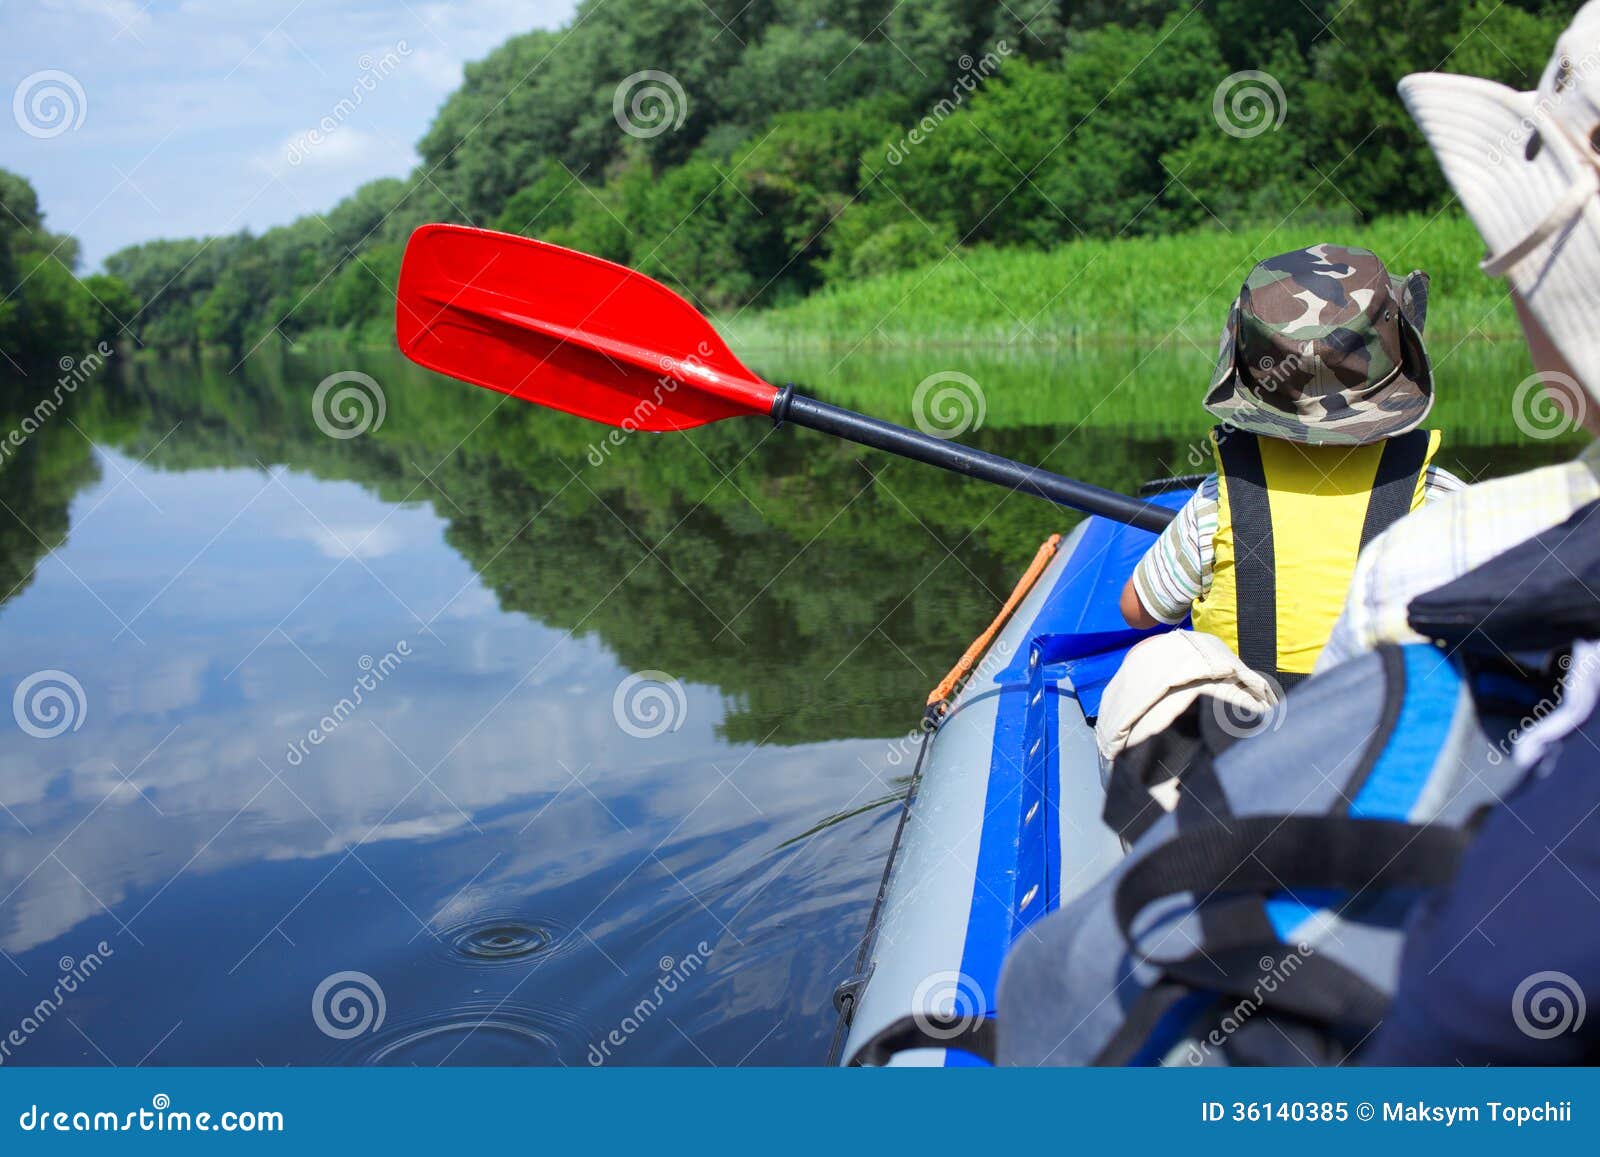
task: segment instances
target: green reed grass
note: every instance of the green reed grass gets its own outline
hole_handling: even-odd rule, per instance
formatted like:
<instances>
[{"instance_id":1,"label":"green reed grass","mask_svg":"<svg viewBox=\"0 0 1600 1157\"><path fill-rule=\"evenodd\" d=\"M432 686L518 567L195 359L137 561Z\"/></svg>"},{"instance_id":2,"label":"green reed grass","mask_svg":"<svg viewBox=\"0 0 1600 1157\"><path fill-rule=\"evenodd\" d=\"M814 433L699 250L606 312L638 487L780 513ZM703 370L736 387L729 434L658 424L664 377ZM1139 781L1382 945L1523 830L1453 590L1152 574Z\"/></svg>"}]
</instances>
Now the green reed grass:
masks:
<instances>
[{"instance_id":1,"label":"green reed grass","mask_svg":"<svg viewBox=\"0 0 1600 1157\"><path fill-rule=\"evenodd\" d=\"M1214 349L1228 306L1253 263L1277 253L1320 242L1353 244L1374 250L1396 274L1423 268L1433 276L1429 331L1435 338L1514 337L1520 331L1501 283L1486 278L1477 268L1484 246L1470 221L1456 212L1383 218L1360 226L1289 225L1228 231L1213 229L1165 237L1082 241L1047 252L992 249L959 250L932 266L828 288L791 305L765 311L746 311L720 319L735 348L745 352L770 349L992 345L1065 346L1124 343Z\"/></svg>"},{"instance_id":2,"label":"green reed grass","mask_svg":"<svg viewBox=\"0 0 1600 1157\"><path fill-rule=\"evenodd\" d=\"M1136 438L1195 439L1216 422L1200 405L1214 369L1214 351L1170 343L1158 346L1086 345L1078 347L994 346L886 348L863 345L852 351L801 348L747 352L750 367L770 381L792 381L808 393L900 423L914 422L917 386L936 373L960 373L973 380L981 397L982 428L998 430L1058 426L1062 435L1078 431ZM1428 346L1436 377L1436 404L1428 423L1445 429L1452 440L1482 445L1512 444L1525 439L1515 424L1514 395L1533 368L1522 340L1457 339L1435 334Z\"/></svg>"}]
</instances>

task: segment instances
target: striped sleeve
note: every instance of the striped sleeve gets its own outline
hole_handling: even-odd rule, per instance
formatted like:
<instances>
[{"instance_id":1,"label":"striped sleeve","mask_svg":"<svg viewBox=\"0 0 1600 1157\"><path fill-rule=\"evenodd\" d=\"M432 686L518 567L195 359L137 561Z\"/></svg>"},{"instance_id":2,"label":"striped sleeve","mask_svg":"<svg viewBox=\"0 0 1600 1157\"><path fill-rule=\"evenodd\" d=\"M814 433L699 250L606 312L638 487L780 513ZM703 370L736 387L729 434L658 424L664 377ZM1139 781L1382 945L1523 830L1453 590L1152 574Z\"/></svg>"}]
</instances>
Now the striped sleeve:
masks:
<instances>
[{"instance_id":1,"label":"striped sleeve","mask_svg":"<svg viewBox=\"0 0 1600 1157\"><path fill-rule=\"evenodd\" d=\"M1431 503L1466 489L1466 484L1458 477L1451 472L1439 466L1431 465L1426 470L1424 481L1424 503Z\"/></svg>"},{"instance_id":2,"label":"striped sleeve","mask_svg":"<svg viewBox=\"0 0 1600 1157\"><path fill-rule=\"evenodd\" d=\"M1208 586L1209 577L1205 546L1214 538L1217 519L1216 479L1213 474L1182 508L1137 565L1133 577L1135 591L1147 612L1159 621L1171 625L1181 623Z\"/></svg>"}]
</instances>

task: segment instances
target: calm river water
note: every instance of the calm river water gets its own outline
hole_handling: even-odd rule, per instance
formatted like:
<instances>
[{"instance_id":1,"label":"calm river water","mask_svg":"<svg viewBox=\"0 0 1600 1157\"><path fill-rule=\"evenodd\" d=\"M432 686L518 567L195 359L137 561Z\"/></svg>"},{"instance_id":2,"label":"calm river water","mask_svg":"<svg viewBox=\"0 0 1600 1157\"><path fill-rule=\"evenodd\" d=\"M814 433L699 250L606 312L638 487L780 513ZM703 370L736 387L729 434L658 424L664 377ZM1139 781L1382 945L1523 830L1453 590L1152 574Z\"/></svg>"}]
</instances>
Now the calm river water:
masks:
<instances>
[{"instance_id":1,"label":"calm river water","mask_svg":"<svg viewBox=\"0 0 1600 1157\"><path fill-rule=\"evenodd\" d=\"M808 1064L822 1061L833 1026L831 989L850 969L906 784L905 742L928 690L993 613L1042 536L1075 520L1040 503L756 421L606 444L604 430L436 378L383 354L332 353L230 363L143 363L107 368L0 461L0 687L14 707L0 738L0 1055L3 1064ZM918 383L932 372L967 375L981 393L968 441L1113 488L1196 467L1205 351L1020 354L978 350L753 357L769 378L798 380L830 399L906 421ZM1439 358L1446 461L1470 476L1504 474L1570 454L1570 439L1528 440L1513 418L1525 354L1481 345ZM50 384L43 375L0 387L1 425L17 429Z\"/></svg>"}]
</instances>

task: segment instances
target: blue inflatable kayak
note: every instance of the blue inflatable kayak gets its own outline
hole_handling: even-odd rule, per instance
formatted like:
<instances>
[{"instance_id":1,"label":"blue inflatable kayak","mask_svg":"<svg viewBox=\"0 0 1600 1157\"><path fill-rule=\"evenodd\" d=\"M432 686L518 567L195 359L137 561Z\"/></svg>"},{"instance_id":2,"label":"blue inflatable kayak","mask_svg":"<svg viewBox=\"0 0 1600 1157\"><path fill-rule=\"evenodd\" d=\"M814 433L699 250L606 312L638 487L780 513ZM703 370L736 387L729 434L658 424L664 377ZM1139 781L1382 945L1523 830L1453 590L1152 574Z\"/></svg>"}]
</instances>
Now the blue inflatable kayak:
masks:
<instances>
[{"instance_id":1,"label":"blue inflatable kayak","mask_svg":"<svg viewBox=\"0 0 1600 1157\"><path fill-rule=\"evenodd\" d=\"M920 765L857 972L840 989L838 1001L849 1027L840 1056L845 1062L958 1067L984 1063L959 1045L993 1020L1000 967L1009 948L1033 922L1084 891L1124 854L1120 839L1100 821L1104 791L1092 727L1102 692L1130 647L1145 636L1128 627L1117 608L1121 589L1155 535L1092 516L1075 528L994 639L923 745ZM1151 496L1151 501L1177 509L1193 494L1184 486ZM952 1042L952 1047L904 1047L913 1026L912 1040Z\"/></svg>"}]
</instances>

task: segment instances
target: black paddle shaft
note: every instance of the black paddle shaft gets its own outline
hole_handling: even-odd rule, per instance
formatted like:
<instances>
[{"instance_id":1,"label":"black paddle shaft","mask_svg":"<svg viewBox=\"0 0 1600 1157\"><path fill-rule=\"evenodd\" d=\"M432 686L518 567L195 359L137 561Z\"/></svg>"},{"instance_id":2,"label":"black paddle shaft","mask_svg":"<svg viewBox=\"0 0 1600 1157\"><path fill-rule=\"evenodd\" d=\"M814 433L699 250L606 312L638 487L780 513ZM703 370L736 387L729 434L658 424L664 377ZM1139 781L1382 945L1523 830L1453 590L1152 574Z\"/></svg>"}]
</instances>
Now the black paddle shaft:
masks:
<instances>
[{"instance_id":1,"label":"black paddle shaft","mask_svg":"<svg viewBox=\"0 0 1600 1157\"><path fill-rule=\"evenodd\" d=\"M1022 464L1000 456L804 397L785 387L773 403L772 416L777 423L787 421L863 445L1002 486L1159 534L1176 515L1173 510Z\"/></svg>"}]
</instances>

